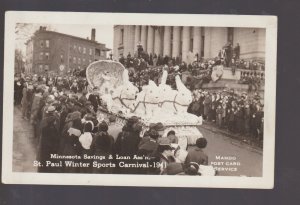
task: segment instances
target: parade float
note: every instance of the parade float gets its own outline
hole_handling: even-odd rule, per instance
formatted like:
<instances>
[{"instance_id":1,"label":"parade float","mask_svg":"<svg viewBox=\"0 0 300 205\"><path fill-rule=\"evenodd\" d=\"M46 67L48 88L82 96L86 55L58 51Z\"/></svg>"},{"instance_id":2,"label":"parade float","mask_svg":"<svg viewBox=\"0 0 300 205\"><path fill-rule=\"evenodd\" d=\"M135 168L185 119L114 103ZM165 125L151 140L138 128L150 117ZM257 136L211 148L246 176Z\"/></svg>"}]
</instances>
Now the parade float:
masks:
<instances>
[{"instance_id":1,"label":"parade float","mask_svg":"<svg viewBox=\"0 0 300 205\"><path fill-rule=\"evenodd\" d=\"M108 60L102 60L91 63L86 70L86 75L89 86L89 90L93 92L97 92L105 105L99 109L97 116L100 121L104 120L110 123L110 134L116 137L121 130L127 119L133 116L137 116L142 124L141 138L148 129L151 123L156 123L161 122L165 128L163 136L164 138L170 130L174 130L179 140L179 144L182 149L186 149L188 145L194 145L197 139L203 137L197 127L202 124L202 118L187 112L188 105L192 102L192 93L185 86L182 82L179 76L176 76L176 90L172 89L166 82L168 73L164 70L159 86L150 80L148 85L143 86L141 91L129 81L128 71L121 63ZM114 116L116 122L110 122L111 116Z\"/></svg>"}]
</instances>

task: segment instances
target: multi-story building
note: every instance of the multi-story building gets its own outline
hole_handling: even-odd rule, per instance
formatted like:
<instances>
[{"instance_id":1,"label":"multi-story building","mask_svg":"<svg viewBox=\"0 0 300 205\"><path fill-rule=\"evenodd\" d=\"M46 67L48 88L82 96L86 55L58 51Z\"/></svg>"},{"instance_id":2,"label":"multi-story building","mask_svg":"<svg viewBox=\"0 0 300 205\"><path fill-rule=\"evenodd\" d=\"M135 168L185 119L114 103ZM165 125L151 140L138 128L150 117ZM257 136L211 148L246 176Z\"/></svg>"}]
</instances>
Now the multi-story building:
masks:
<instances>
[{"instance_id":1,"label":"multi-story building","mask_svg":"<svg viewBox=\"0 0 300 205\"><path fill-rule=\"evenodd\" d=\"M239 28L217 27L198 27L176 26L140 26L116 25L114 28L114 42L113 55L116 60L121 54L125 55L136 53L138 43L140 43L145 51L149 54L153 54L172 57L182 57L182 61L186 61L190 53L207 59L216 57L223 46L230 42L234 47L238 42L240 46L240 58L247 59L260 59L264 60L265 54L265 29L261 28Z\"/></svg>"},{"instance_id":2,"label":"multi-story building","mask_svg":"<svg viewBox=\"0 0 300 205\"><path fill-rule=\"evenodd\" d=\"M91 34L91 39L86 39L74 36L56 32L47 30L45 27L40 27L26 44L26 61L25 72L30 73L44 74L49 73L63 74L70 73L75 70L85 69L91 62L102 59L106 59L106 52L111 49L106 48L105 44L99 43L95 40L96 29L92 29Z\"/></svg>"}]
</instances>

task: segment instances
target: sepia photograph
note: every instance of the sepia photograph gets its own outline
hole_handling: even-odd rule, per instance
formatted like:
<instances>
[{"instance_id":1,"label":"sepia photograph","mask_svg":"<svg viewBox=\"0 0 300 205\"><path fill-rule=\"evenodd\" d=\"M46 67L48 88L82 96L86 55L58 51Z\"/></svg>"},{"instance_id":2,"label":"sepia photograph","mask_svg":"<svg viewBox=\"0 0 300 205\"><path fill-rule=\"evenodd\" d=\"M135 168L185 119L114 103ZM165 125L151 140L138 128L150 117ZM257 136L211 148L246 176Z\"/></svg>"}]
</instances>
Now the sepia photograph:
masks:
<instances>
[{"instance_id":1,"label":"sepia photograph","mask_svg":"<svg viewBox=\"0 0 300 205\"><path fill-rule=\"evenodd\" d=\"M148 14L127 14L52 12L12 12L6 12L5 35L4 98L3 153L2 182L16 184L55 184L129 186L258 188L273 188L274 178L275 120L276 88L276 60L277 18L273 16Z\"/></svg>"}]
</instances>

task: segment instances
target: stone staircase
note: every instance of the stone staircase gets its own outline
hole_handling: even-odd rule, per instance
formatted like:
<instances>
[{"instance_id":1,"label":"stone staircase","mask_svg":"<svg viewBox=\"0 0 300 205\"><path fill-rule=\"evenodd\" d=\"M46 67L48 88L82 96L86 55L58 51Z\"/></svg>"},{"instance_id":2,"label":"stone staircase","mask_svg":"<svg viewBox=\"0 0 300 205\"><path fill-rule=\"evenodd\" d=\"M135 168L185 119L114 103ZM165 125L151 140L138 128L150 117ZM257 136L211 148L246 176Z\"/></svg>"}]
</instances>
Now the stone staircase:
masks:
<instances>
[{"instance_id":1,"label":"stone staircase","mask_svg":"<svg viewBox=\"0 0 300 205\"><path fill-rule=\"evenodd\" d=\"M241 78L241 77L245 71L240 70L236 70L234 76L232 73L231 68L224 68L222 78L216 82L211 81L211 82L208 83L203 85L203 89L214 91L221 91L225 89L228 90L233 89L238 94L242 94L240 93L245 92L251 95L251 93L248 93L249 87L249 85L247 84L240 84L239 81ZM254 92L258 92L262 100L264 97L264 86L260 86L262 87L257 91L253 91L253 93L254 95ZM257 71L251 71L254 72L259 72Z\"/></svg>"}]
</instances>

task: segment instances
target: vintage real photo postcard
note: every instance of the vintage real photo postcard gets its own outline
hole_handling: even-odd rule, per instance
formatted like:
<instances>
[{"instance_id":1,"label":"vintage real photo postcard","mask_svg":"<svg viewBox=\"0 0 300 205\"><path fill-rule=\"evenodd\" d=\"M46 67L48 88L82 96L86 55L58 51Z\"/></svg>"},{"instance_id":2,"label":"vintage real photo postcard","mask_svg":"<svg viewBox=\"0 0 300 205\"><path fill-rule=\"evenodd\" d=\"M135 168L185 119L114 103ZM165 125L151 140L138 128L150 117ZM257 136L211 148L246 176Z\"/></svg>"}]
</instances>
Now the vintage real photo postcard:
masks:
<instances>
[{"instance_id":1,"label":"vintage real photo postcard","mask_svg":"<svg viewBox=\"0 0 300 205\"><path fill-rule=\"evenodd\" d=\"M273 16L158 14L93 13L8 11L5 16L4 85L3 108L3 135L2 182L10 184L46 184L124 186L185 187L262 188L271 189L274 183L275 123L276 83L277 17Z\"/></svg>"}]
</instances>

